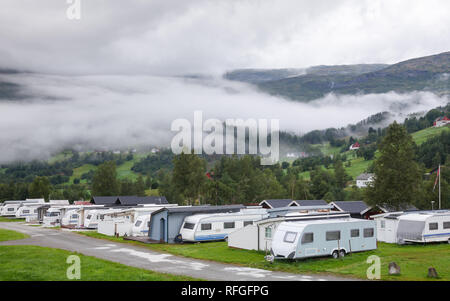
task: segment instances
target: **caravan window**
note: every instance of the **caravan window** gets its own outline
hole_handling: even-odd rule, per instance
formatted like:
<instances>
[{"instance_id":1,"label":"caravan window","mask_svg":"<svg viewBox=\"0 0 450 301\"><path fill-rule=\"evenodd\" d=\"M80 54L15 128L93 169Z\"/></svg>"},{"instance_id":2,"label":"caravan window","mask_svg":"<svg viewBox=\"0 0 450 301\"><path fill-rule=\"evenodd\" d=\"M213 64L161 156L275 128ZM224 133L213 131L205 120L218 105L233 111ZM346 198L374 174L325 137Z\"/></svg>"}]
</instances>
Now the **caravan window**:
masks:
<instances>
[{"instance_id":1,"label":"caravan window","mask_svg":"<svg viewBox=\"0 0 450 301\"><path fill-rule=\"evenodd\" d=\"M14 209L15 208L12 207L8 208L8 211L14 211Z\"/></svg>"},{"instance_id":2,"label":"caravan window","mask_svg":"<svg viewBox=\"0 0 450 301\"><path fill-rule=\"evenodd\" d=\"M243 226L246 227L248 225L252 225L253 223L253 221L244 221Z\"/></svg>"},{"instance_id":3,"label":"caravan window","mask_svg":"<svg viewBox=\"0 0 450 301\"><path fill-rule=\"evenodd\" d=\"M302 239L301 243L303 244L312 243L314 240L314 234L312 233L305 233L302 237Z\"/></svg>"},{"instance_id":4,"label":"caravan window","mask_svg":"<svg viewBox=\"0 0 450 301\"><path fill-rule=\"evenodd\" d=\"M450 229L450 222L443 222L443 228L446 229Z\"/></svg>"},{"instance_id":5,"label":"caravan window","mask_svg":"<svg viewBox=\"0 0 450 301\"><path fill-rule=\"evenodd\" d=\"M266 228L265 229L265 238L271 238L272 236L272 228L268 228L270 227Z\"/></svg>"},{"instance_id":6,"label":"caravan window","mask_svg":"<svg viewBox=\"0 0 450 301\"><path fill-rule=\"evenodd\" d=\"M224 225L224 229L230 229L235 228L235 222L225 222Z\"/></svg>"},{"instance_id":7,"label":"caravan window","mask_svg":"<svg viewBox=\"0 0 450 301\"><path fill-rule=\"evenodd\" d=\"M340 231L329 231L327 232L326 233L326 241L340 240Z\"/></svg>"},{"instance_id":8,"label":"caravan window","mask_svg":"<svg viewBox=\"0 0 450 301\"><path fill-rule=\"evenodd\" d=\"M364 231L364 237L373 237L374 235L374 229L372 228L365 228Z\"/></svg>"},{"instance_id":9,"label":"caravan window","mask_svg":"<svg viewBox=\"0 0 450 301\"><path fill-rule=\"evenodd\" d=\"M429 230L438 230L438 223L429 223Z\"/></svg>"},{"instance_id":10,"label":"caravan window","mask_svg":"<svg viewBox=\"0 0 450 301\"><path fill-rule=\"evenodd\" d=\"M30 212L30 210L23 210L23 213L26 214Z\"/></svg>"},{"instance_id":11,"label":"caravan window","mask_svg":"<svg viewBox=\"0 0 450 301\"><path fill-rule=\"evenodd\" d=\"M351 232L351 237L358 237L360 236L360 232L359 229L352 229Z\"/></svg>"},{"instance_id":12,"label":"caravan window","mask_svg":"<svg viewBox=\"0 0 450 301\"><path fill-rule=\"evenodd\" d=\"M284 238L284 242L289 243L293 243L295 241L297 234L296 232L286 232Z\"/></svg>"},{"instance_id":13,"label":"caravan window","mask_svg":"<svg viewBox=\"0 0 450 301\"><path fill-rule=\"evenodd\" d=\"M136 220L135 227L139 227L142 223L141 219L140 221L139 219L137 222Z\"/></svg>"},{"instance_id":14,"label":"caravan window","mask_svg":"<svg viewBox=\"0 0 450 301\"><path fill-rule=\"evenodd\" d=\"M207 223L205 224L201 224L201 230L203 231L210 230L212 229L212 225L211 223Z\"/></svg>"},{"instance_id":15,"label":"caravan window","mask_svg":"<svg viewBox=\"0 0 450 301\"><path fill-rule=\"evenodd\" d=\"M87 219L91 219L92 215L90 213L87 217Z\"/></svg>"},{"instance_id":16,"label":"caravan window","mask_svg":"<svg viewBox=\"0 0 450 301\"><path fill-rule=\"evenodd\" d=\"M185 229L192 229L190 230L194 229L195 225L196 224L190 223L185 223L183 227Z\"/></svg>"},{"instance_id":17,"label":"caravan window","mask_svg":"<svg viewBox=\"0 0 450 301\"><path fill-rule=\"evenodd\" d=\"M76 214L72 214L71 217L73 219L77 219L78 217L78 215Z\"/></svg>"}]
</instances>

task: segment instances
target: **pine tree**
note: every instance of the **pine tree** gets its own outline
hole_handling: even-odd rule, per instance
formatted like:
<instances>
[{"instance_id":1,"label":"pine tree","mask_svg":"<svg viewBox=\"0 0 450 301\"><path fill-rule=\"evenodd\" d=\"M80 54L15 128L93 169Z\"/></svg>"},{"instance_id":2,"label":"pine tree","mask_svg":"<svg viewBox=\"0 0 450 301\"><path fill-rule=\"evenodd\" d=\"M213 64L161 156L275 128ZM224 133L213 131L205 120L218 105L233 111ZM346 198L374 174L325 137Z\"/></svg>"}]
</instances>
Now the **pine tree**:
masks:
<instances>
[{"instance_id":1,"label":"pine tree","mask_svg":"<svg viewBox=\"0 0 450 301\"><path fill-rule=\"evenodd\" d=\"M379 158L374 163L375 179L374 183L367 188L366 198L368 203L375 205L387 205L397 210L408 204L414 203L416 196L420 194L421 172L419 167L415 160L414 144L411 136L409 135L404 127L395 122L388 127L386 135L380 144L379 150L380 154Z\"/></svg>"},{"instance_id":2,"label":"pine tree","mask_svg":"<svg viewBox=\"0 0 450 301\"><path fill-rule=\"evenodd\" d=\"M117 179L116 165L114 161L108 161L98 166L93 178L92 191L94 196L114 196L119 194L120 190L119 183Z\"/></svg>"},{"instance_id":3,"label":"pine tree","mask_svg":"<svg viewBox=\"0 0 450 301\"><path fill-rule=\"evenodd\" d=\"M172 180L176 189L184 198L188 204L192 204L200 197L200 193L204 190L204 186L206 179L206 162L195 154L186 154L182 153L173 159L174 169L173 168Z\"/></svg>"}]
</instances>

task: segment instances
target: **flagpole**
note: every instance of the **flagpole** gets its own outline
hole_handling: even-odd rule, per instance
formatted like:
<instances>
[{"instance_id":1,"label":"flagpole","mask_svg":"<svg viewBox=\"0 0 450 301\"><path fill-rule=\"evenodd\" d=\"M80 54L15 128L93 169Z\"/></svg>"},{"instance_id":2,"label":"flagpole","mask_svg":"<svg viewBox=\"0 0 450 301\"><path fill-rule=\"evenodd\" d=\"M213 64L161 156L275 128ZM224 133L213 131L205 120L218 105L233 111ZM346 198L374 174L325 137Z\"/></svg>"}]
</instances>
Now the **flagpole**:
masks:
<instances>
[{"instance_id":1,"label":"flagpole","mask_svg":"<svg viewBox=\"0 0 450 301\"><path fill-rule=\"evenodd\" d=\"M440 164L439 167L439 210L441 210L441 179Z\"/></svg>"}]
</instances>

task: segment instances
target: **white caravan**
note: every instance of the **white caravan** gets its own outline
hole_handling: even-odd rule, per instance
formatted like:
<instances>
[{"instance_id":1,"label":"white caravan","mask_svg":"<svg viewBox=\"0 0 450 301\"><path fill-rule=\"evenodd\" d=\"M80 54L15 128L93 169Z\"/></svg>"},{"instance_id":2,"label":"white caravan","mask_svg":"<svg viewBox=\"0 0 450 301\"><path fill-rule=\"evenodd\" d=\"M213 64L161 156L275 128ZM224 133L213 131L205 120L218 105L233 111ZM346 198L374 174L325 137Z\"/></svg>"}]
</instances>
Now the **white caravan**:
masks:
<instances>
[{"instance_id":1,"label":"white caravan","mask_svg":"<svg viewBox=\"0 0 450 301\"><path fill-rule=\"evenodd\" d=\"M262 219L268 217L267 209L260 208L258 209L243 209L239 212L231 213L199 214L192 215L186 217L180 231L179 239L183 241L193 242L206 241L226 240L229 234L248 225L252 225L253 223Z\"/></svg>"},{"instance_id":2,"label":"white caravan","mask_svg":"<svg viewBox=\"0 0 450 301\"><path fill-rule=\"evenodd\" d=\"M296 259L325 256L342 257L351 252L357 252L377 249L376 234L376 225L374 221L350 218L339 220L323 220L296 222L284 222L279 225L274 235L271 250L271 255L267 258L268 260L281 259Z\"/></svg>"},{"instance_id":3,"label":"white caravan","mask_svg":"<svg viewBox=\"0 0 450 301\"><path fill-rule=\"evenodd\" d=\"M441 242L446 242L450 243L450 211L446 210L442 211L431 211L405 214L398 217L397 239L400 244L409 242L416 243Z\"/></svg>"},{"instance_id":4,"label":"white caravan","mask_svg":"<svg viewBox=\"0 0 450 301\"><path fill-rule=\"evenodd\" d=\"M150 219L151 213L166 207L175 207L179 205L175 204L166 204L162 205L156 204L148 204L144 205L140 205L136 207L119 209L117 211L113 211L103 214L103 219L99 220L97 228L98 233L113 236L118 234L120 236L126 235L131 236L144 236L148 235L148 222ZM145 224L141 224L144 218L146 220Z\"/></svg>"},{"instance_id":5,"label":"white caravan","mask_svg":"<svg viewBox=\"0 0 450 301\"><path fill-rule=\"evenodd\" d=\"M1 216L15 216L17 211L22 205L35 204L43 204L45 203L44 199L26 199L28 200L9 201L5 201L1 209Z\"/></svg>"},{"instance_id":6,"label":"white caravan","mask_svg":"<svg viewBox=\"0 0 450 301\"><path fill-rule=\"evenodd\" d=\"M104 219L105 214L117 212L119 212L123 209L95 209L93 210L89 210L85 215L84 223L84 227L90 229L97 229L98 227L98 223L102 220Z\"/></svg>"},{"instance_id":7,"label":"white caravan","mask_svg":"<svg viewBox=\"0 0 450 301\"><path fill-rule=\"evenodd\" d=\"M61 227L73 228L78 227L76 228L85 227L85 218L91 211L100 209L105 207L103 205L72 205L64 208L64 212L61 219Z\"/></svg>"},{"instance_id":8,"label":"white caravan","mask_svg":"<svg viewBox=\"0 0 450 301\"><path fill-rule=\"evenodd\" d=\"M16 213L16 217L19 218L26 218L27 223L28 222L32 220L37 220L37 214L38 216L37 208L43 205L48 205L52 206L59 205L69 205L69 201L67 200L50 200L49 202L43 203L38 203L22 204L19 208Z\"/></svg>"}]
</instances>

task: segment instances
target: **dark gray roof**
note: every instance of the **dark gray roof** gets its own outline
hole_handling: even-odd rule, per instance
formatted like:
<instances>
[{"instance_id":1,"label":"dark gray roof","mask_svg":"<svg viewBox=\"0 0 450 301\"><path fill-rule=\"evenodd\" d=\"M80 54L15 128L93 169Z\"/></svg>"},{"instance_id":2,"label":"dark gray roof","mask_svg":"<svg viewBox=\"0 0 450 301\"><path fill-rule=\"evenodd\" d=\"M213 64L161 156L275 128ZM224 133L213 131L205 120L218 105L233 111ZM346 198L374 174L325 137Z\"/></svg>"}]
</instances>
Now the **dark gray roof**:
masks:
<instances>
[{"instance_id":1,"label":"dark gray roof","mask_svg":"<svg viewBox=\"0 0 450 301\"><path fill-rule=\"evenodd\" d=\"M328 205L328 203L324 200L295 200L296 203L300 206L315 206Z\"/></svg>"},{"instance_id":2,"label":"dark gray roof","mask_svg":"<svg viewBox=\"0 0 450 301\"><path fill-rule=\"evenodd\" d=\"M167 199L163 196L160 197L158 196L141 197L137 196L93 196L93 203L99 205L128 205L151 204L168 204Z\"/></svg>"},{"instance_id":3,"label":"dark gray roof","mask_svg":"<svg viewBox=\"0 0 450 301\"><path fill-rule=\"evenodd\" d=\"M361 201L337 201L333 202L338 208L346 212L353 213L360 213L368 209L369 207L365 202Z\"/></svg>"},{"instance_id":4,"label":"dark gray roof","mask_svg":"<svg viewBox=\"0 0 450 301\"><path fill-rule=\"evenodd\" d=\"M202 206L180 207L171 207L163 208L159 210L152 213L153 215L162 211L166 211L169 213L181 213L188 212L193 214L196 213L215 213L232 212L236 212L246 207L243 205L228 205L218 206L202 205Z\"/></svg>"},{"instance_id":5,"label":"dark gray roof","mask_svg":"<svg viewBox=\"0 0 450 301\"><path fill-rule=\"evenodd\" d=\"M414 206L414 205L409 204L405 204L401 206L397 209L391 206L387 205L377 206L381 209L383 209L387 211L388 212L405 211L416 211L419 209Z\"/></svg>"},{"instance_id":6,"label":"dark gray roof","mask_svg":"<svg viewBox=\"0 0 450 301\"><path fill-rule=\"evenodd\" d=\"M266 202L270 207L275 208L287 207L292 201L291 199L270 199L268 200L263 200L260 204L260 205L264 202Z\"/></svg>"},{"instance_id":7,"label":"dark gray roof","mask_svg":"<svg viewBox=\"0 0 450 301\"><path fill-rule=\"evenodd\" d=\"M119 196L118 199L120 204L125 205L149 204L168 204L168 203L167 199L163 196L160 197L156 196L141 197L137 196Z\"/></svg>"},{"instance_id":8,"label":"dark gray roof","mask_svg":"<svg viewBox=\"0 0 450 301\"><path fill-rule=\"evenodd\" d=\"M93 203L99 205L106 205L115 204L118 198L117 196L94 196L92 199Z\"/></svg>"}]
</instances>

